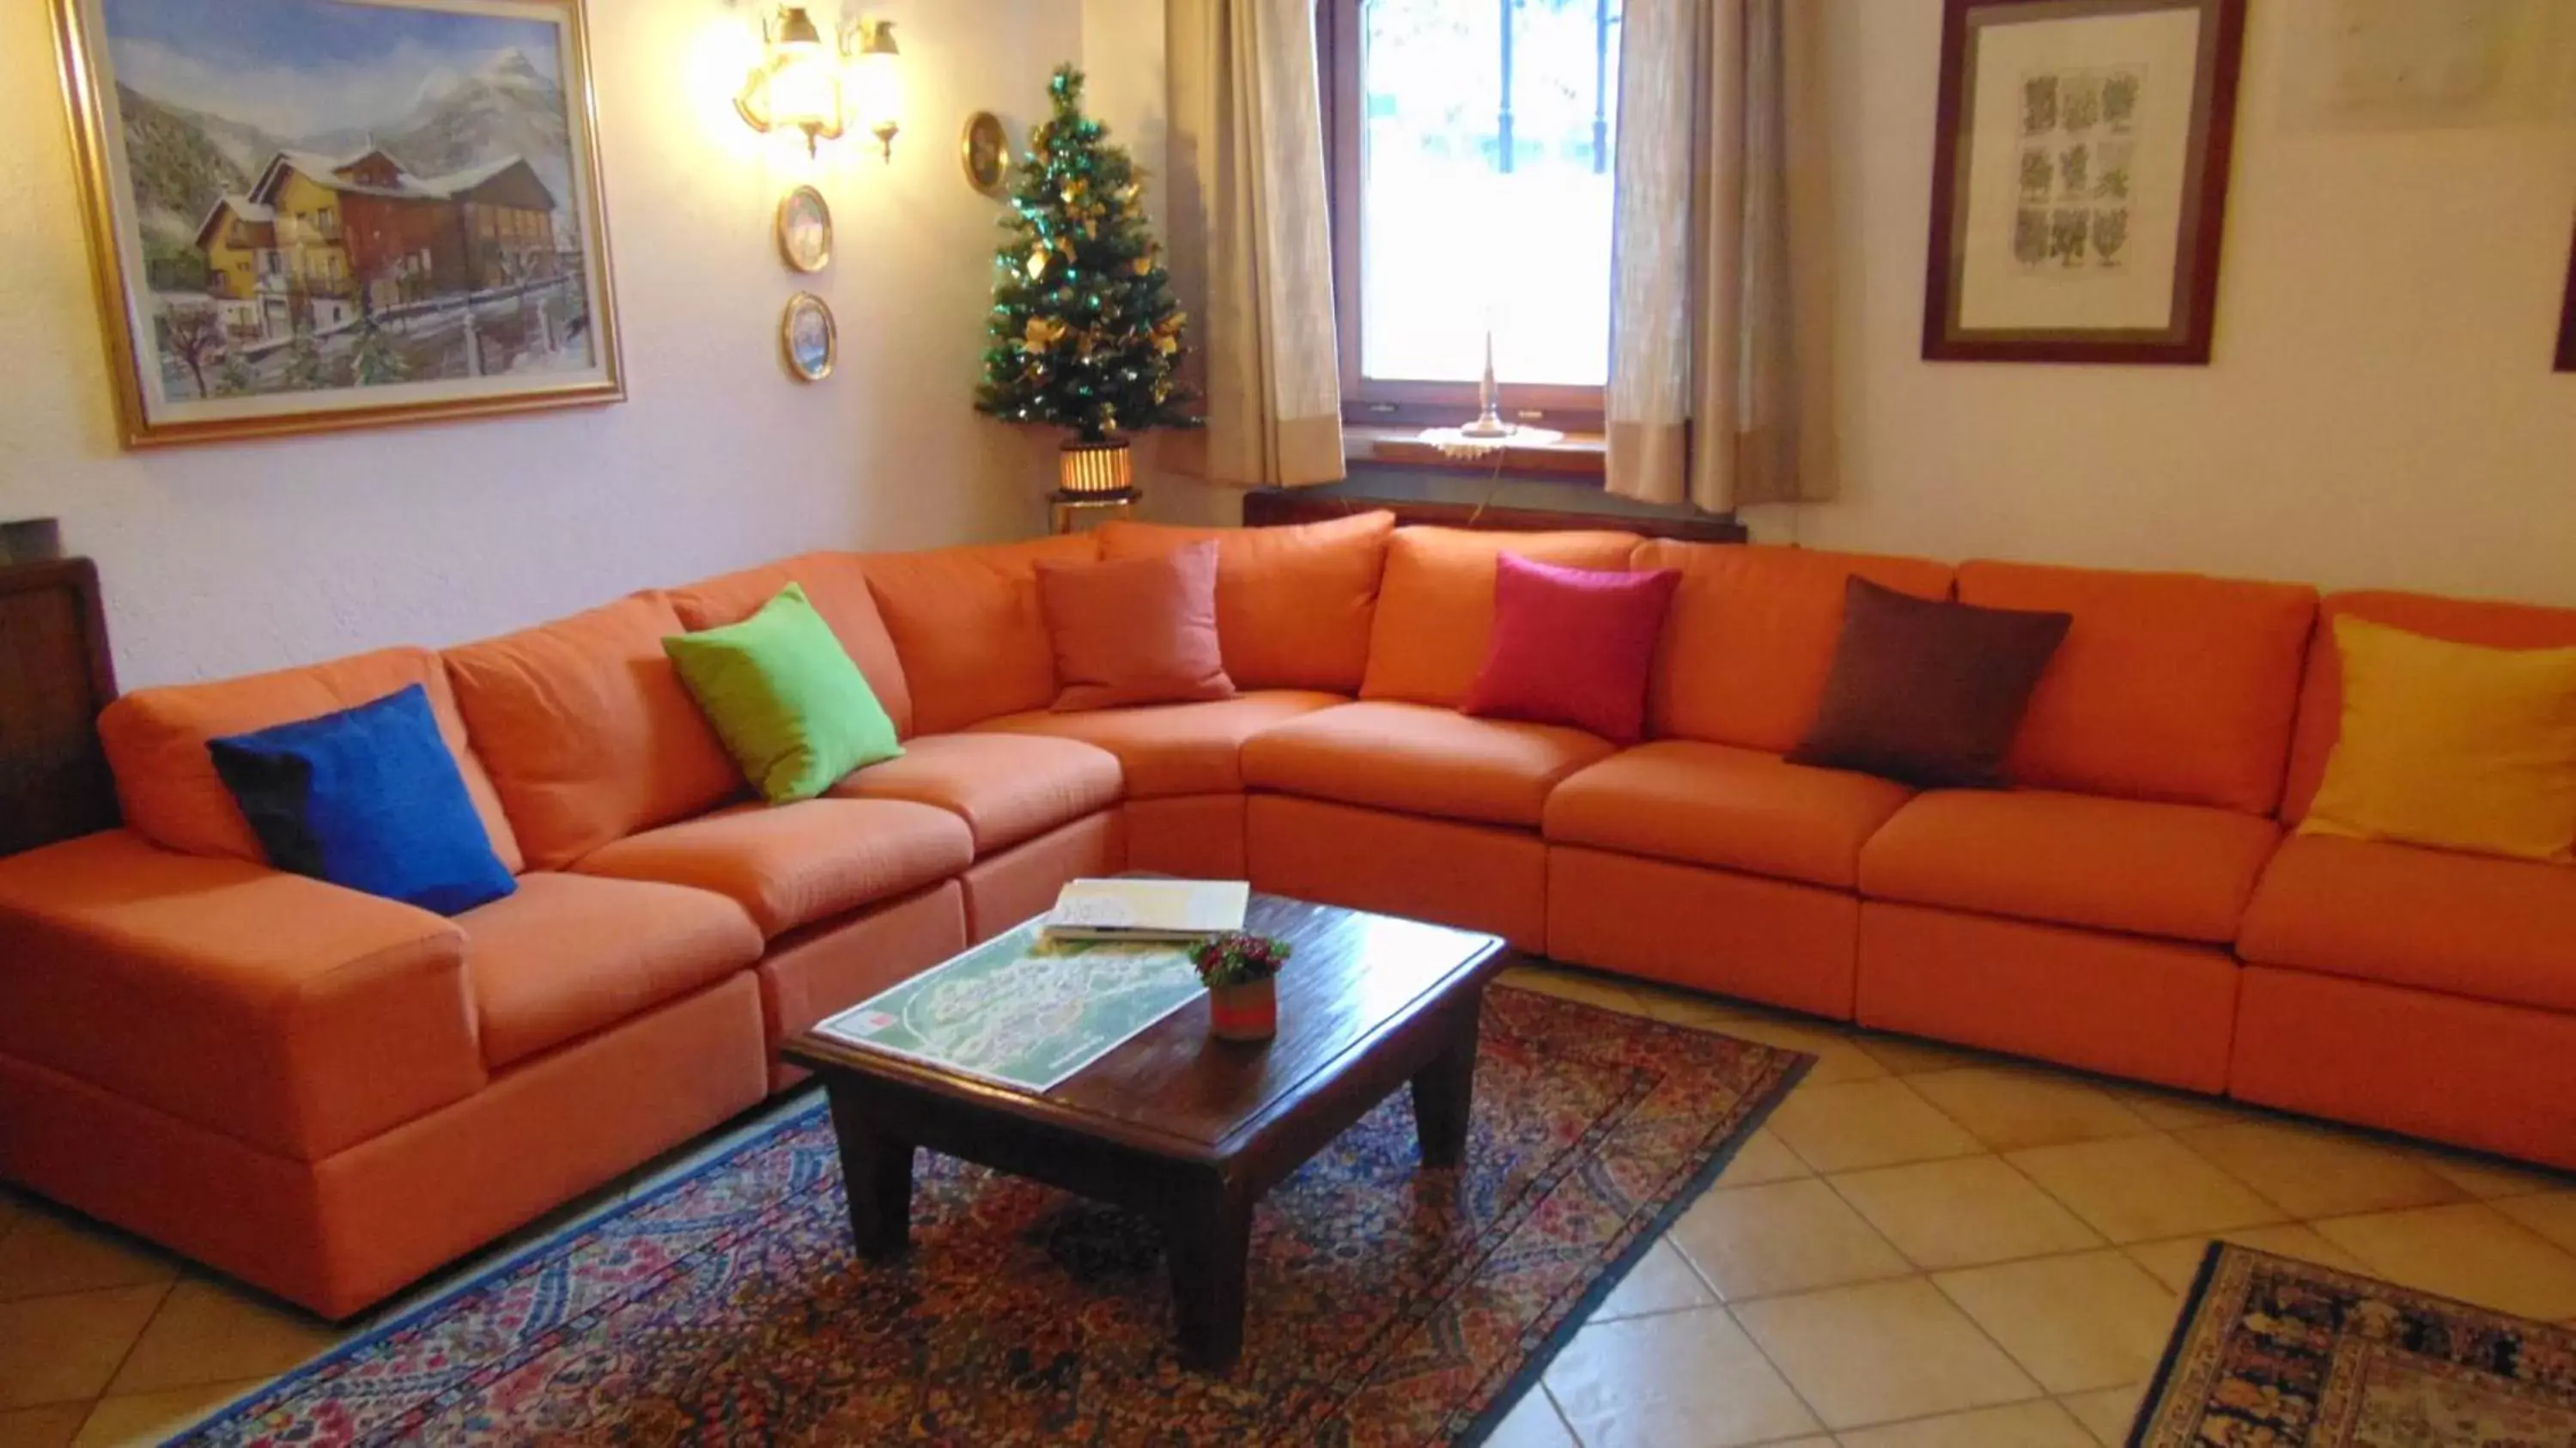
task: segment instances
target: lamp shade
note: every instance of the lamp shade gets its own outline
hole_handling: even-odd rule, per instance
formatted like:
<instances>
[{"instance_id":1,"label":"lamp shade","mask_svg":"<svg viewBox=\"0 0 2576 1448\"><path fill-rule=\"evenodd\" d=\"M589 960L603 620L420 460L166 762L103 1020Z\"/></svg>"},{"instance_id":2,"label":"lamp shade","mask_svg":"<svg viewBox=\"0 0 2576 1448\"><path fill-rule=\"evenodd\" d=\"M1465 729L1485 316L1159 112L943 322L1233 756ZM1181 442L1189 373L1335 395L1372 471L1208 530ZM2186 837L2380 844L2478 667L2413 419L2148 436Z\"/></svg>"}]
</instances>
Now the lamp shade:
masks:
<instances>
[{"instance_id":1,"label":"lamp shade","mask_svg":"<svg viewBox=\"0 0 2576 1448\"><path fill-rule=\"evenodd\" d=\"M785 6L768 30L770 56L753 71L735 105L753 128L766 132L784 128L804 132L811 152L821 139L839 138L846 130L841 59L837 47L821 33L805 6Z\"/></svg>"},{"instance_id":2,"label":"lamp shade","mask_svg":"<svg viewBox=\"0 0 2576 1448\"><path fill-rule=\"evenodd\" d=\"M877 21L865 27L851 73L852 109L856 120L879 140L889 158L893 139L900 129L905 98L900 56L890 21Z\"/></svg>"}]
</instances>

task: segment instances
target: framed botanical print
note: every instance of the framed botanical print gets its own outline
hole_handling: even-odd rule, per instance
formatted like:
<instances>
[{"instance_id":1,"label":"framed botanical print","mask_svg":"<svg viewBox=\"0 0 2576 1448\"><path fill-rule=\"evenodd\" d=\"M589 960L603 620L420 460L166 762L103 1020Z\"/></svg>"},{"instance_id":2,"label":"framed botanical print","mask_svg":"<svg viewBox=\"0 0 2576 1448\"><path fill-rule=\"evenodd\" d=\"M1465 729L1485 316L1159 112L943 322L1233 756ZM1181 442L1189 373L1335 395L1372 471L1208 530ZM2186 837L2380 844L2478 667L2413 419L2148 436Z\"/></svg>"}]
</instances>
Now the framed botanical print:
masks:
<instances>
[{"instance_id":1,"label":"framed botanical print","mask_svg":"<svg viewBox=\"0 0 2576 1448\"><path fill-rule=\"evenodd\" d=\"M1945 0L1923 352L1935 360L2206 364L2210 357L2246 0Z\"/></svg>"},{"instance_id":2,"label":"framed botanical print","mask_svg":"<svg viewBox=\"0 0 2576 1448\"><path fill-rule=\"evenodd\" d=\"M52 0L93 261L126 444L137 447L616 402L624 393L582 0Z\"/></svg>"}]
</instances>

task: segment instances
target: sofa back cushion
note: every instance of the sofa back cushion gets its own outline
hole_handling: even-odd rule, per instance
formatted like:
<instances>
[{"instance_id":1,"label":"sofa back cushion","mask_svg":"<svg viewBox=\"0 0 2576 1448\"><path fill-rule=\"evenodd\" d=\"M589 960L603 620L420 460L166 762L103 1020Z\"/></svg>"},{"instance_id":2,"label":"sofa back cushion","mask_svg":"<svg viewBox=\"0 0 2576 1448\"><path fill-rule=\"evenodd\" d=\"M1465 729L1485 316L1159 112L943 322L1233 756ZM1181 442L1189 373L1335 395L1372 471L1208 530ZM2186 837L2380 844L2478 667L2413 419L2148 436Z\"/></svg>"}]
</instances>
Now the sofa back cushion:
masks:
<instances>
[{"instance_id":1,"label":"sofa back cushion","mask_svg":"<svg viewBox=\"0 0 2576 1448\"><path fill-rule=\"evenodd\" d=\"M1951 591L1954 571L1948 563L1905 557L1848 554L1798 548L1648 540L1637 547L1633 567L1677 569L1682 577L1666 626L1649 695L1648 732L1783 754L1797 746L1812 728L1841 633L1847 582L1854 577L1927 600L1945 600Z\"/></svg>"},{"instance_id":2,"label":"sofa back cushion","mask_svg":"<svg viewBox=\"0 0 2576 1448\"><path fill-rule=\"evenodd\" d=\"M905 735L950 733L995 716L1048 708L1058 692L1052 647L1038 596L1034 567L1041 561L1090 562L1101 556L1096 535L1084 533L1013 544L954 548L914 553L868 555L863 561L874 598L898 654L911 693L913 726Z\"/></svg>"},{"instance_id":3,"label":"sofa back cushion","mask_svg":"<svg viewBox=\"0 0 2576 1448\"><path fill-rule=\"evenodd\" d=\"M1190 543L1214 539L1218 548L1217 613L1226 674L1242 689L1307 689L1349 694L1357 692L1368 664L1371 634L1394 516L1380 510L1317 523L1259 528L1186 528L1112 520L1097 531L1104 560L1157 556Z\"/></svg>"},{"instance_id":4,"label":"sofa back cushion","mask_svg":"<svg viewBox=\"0 0 2576 1448\"><path fill-rule=\"evenodd\" d=\"M661 641L684 630L667 597L644 593L536 628L451 649L444 656L461 710L533 869L558 869L626 835L702 811L741 791L742 777L666 657Z\"/></svg>"},{"instance_id":5,"label":"sofa back cushion","mask_svg":"<svg viewBox=\"0 0 2576 1448\"><path fill-rule=\"evenodd\" d=\"M2322 602L2318 643L2308 653L2281 817L2293 825L2305 818L2339 736L2343 710L2341 656L2333 644L2332 621L2349 616L2431 638L2492 648L2535 649L2576 646L2576 609L2454 599L2390 591L2357 591L2329 594Z\"/></svg>"},{"instance_id":6,"label":"sofa back cushion","mask_svg":"<svg viewBox=\"0 0 2576 1448\"><path fill-rule=\"evenodd\" d=\"M912 703L897 652L870 590L860 554L820 550L667 591L667 596L686 630L697 632L744 622L792 582L798 585L860 670L901 737L912 732Z\"/></svg>"},{"instance_id":7,"label":"sofa back cushion","mask_svg":"<svg viewBox=\"0 0 2576 1448\"><path fill-rule=\"evenodd\" d=\"M2279 802L2299 681L2316 613L2316 593L2308 587L2165 573L2128 572L1971 561L1958 569L1959 601L1983 606L2068 612L2074 622L2034 695L2007 768L2019 785L2270 814Z\"/></svg>"},{"instance_id":8,"label":"sofa back cushion","mask_svg":"<svg viewBox=\"0 0 2576 1448\"><path fill-rule=\"evenodd\" d=\"M474 746L437 653L404 646L309 666L208 683L148 689L124 696L104 710L98 724L128 826L162 848L194 855L264 862L268 855L213 765L207 742L322 716L388 697L413 684L421 687L496 854L514 874L525 867L522 847L490 774Z\"/></svg>"},{"instance_id":9,"label":"sofa back cushion","mask_svg":"<svg viewBox=\"0 0 2576 1448\"><path fill-rule=\"evenodd\" d=\"M1360 692L1362 697L1456 708L1464 701L1487 656L1493 619L1497 556L1506 552L1541 563L1596 570L1625 569L1638 541L1634 535L1604 530L1537 533L1481 532L1435 527L1407 527L1396 530L1390 542L1385 575L1372 627L1369 657Z\"/></svg>"}]
</instances>

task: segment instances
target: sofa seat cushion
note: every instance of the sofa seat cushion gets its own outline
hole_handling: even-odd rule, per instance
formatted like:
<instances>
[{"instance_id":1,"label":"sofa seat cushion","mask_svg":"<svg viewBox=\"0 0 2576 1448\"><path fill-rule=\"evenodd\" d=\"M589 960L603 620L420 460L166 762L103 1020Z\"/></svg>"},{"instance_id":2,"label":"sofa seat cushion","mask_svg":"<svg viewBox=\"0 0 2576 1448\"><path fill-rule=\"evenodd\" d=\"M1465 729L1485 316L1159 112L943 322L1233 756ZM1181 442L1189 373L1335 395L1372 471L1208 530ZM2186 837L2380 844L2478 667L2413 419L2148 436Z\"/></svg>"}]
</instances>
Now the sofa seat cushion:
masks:
<instances>
[{"instance_id":1,"label":"sofa seat cushion","mask_svg":"<svg viewBox=\"0 0 2576 1448\"><path fill-rule=\"evenodd\" d=\"M2281 832L2269 818L2213 809L2026 790L2005 792L1943 791L1921 795L1896 812L1862 849L1858 883L1864 896L2053 923L2213 943L2234 941L2249 896Z\"/></svg>"},{"instance_id":2,"label":"sofa seat cushion","mask_svg":"<svg viewBox=\"0 0 2576 1448\"><path fill-rule=\"evenodd\" d=\"M522 877L517 893L457 918L467 937L467 960L479 1018L484 1061L495 1070L612 1026L750 967L762 952L761 934L741 908L722 896L682 886L572 874L534 873Z\"/></svg>"},{"instance_id":3,"label":"sofa seat cushion","mask_svg":"<svg viewBox=\"0 0 2576 1448\"><path fill-rule=\"evenodd\" d=\"M732 899L771 938L961 873L973 860L973 840L964 820L943 808L897 800L814 799L781 806L746 804L632 836L584 857L574 868L584 874L689 886Z\"/></svg>"},{"instance_id":4,"label":"sofa seat cushion","mask_svg":"<svg viewBox=\"0 0 2576 1448\"><path fill-rule=\"evenodd\" d=\"M1010 715L976 726L977 730L1067 738L1093 745L1116 756L1124 774L1126 796L1130 799L1240 793L1245 789L1240 757L1245 741L1268 727L1348 701L1337 695L1296 690L1253 692L1217 701L1065 713L1042 711Z\"/></svg>"},{"instance_id":5,"label":"sofa seat cushion","mask_svg":"<svg viewBox=\"0 0 2576 1448\"><path fill-rule=\"evenodd\" d=\"M1117 803L1122 780L1117 756L1076 739L998 732L928 734L906 741L904 756L859 770L834 787L829 797L859 800L903 800L935 806L963 818L979 859Z\"/></svg>"},{"instance_id":6,"label":"sofa seat cushion","mask_svg":"<svg viewBox=\"0 0 2576 1448\"><path fill-rule=\"evenodd\" d=\"M1907 787L1875 776L1792 764L1771 753L1685 740L1666 740L1620 752L1566 779L1547 799L1543 831L1551 842L1587 846L1849 889L1855 884L1861 847L1914 793Z\"/></svg>"},{"instance_id":7,"label":"sofa seat cushion","mask_svg":"<svg viewBox=\"0 0 2576 1448\"><path fill-rule=\"evenodd\" d=\"M121 828L0 859L0 1055L52 1069L108 1093L291 1160L316 1161L469 1095L485 1086L466 966L468 939L459 921L249 862L168 852Z\"/></svg>"},{"instance_id":8,"label":"sofa seat cushion","mask_svg":"<svg viewBox=\"0 0 2576 1448\"><path fill-rule=\"evenodd\" d=\"M1615 747L1596 736L1565 727L1466 717L1446 708L1389 701L1356 703L1311 713L1257 734L1243 747L1243 779L1254 788L1435 817L1536 828L1550 792L1570 775L1611 755Z\"/></svg>"},{"instance_id":9,"label":"sofa seat cushion","mask_svg":"<svg viewBox=\"0 0 2576 1448\"><path fill-rule=\"evenodd\" d=\"M2570 970L2570 941L2576 941L2576 869L2351 839L2295 835L2274 856L2247 911L2237 953L2251 961L2509 1004L2576 1013L2576 971Z\"/></svg>"}]
</instances>

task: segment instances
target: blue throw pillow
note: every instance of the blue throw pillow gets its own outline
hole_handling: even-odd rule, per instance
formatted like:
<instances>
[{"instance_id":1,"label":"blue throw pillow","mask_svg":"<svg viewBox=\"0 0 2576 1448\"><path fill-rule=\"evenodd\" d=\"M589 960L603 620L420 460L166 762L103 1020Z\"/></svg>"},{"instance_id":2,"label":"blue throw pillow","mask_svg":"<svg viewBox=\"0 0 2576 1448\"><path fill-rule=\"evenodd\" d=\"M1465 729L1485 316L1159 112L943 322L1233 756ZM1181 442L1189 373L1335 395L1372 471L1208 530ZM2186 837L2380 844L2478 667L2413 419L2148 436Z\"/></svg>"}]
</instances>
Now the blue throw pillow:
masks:
<instances>
[{"instance_id":1,"label":"blue throw pillow","mask_svg":"<svg viewBox=\"0 0 2576 1448\"><path fill-rule=\"evenodd\" d=\"M516 881L495 853L422 687L416 683L380 700L324 716L208 742L213 764L276 868L452 916L514 892Z\"/></svg>"}]
</instances>

